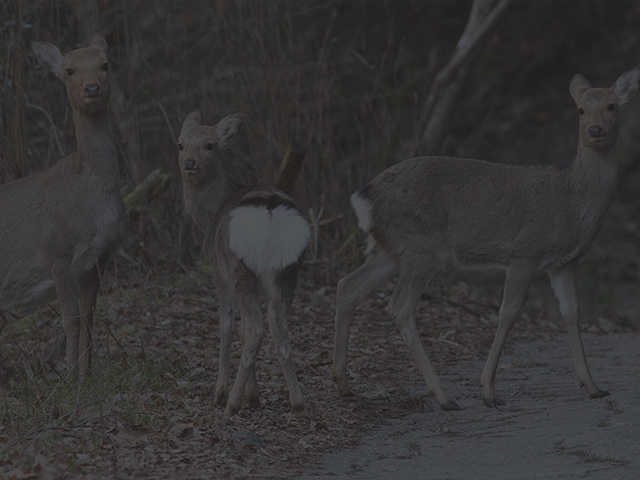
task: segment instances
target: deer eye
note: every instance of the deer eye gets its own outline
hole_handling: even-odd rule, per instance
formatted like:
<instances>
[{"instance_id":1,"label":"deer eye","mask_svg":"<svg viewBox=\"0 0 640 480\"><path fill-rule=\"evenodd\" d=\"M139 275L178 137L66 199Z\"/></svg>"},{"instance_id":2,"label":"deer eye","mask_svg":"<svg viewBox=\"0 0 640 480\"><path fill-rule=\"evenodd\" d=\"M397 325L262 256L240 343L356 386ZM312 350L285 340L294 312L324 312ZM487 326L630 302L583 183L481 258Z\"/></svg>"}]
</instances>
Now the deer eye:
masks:
<instances>
[{"instance_id":1,"label":"deer eye","mask_svg":"<svg viewBox=\"0 0 640 480\"><path fill-rule=\"evenodd\" d=\"M214 149L215 145L212 143L208 143L205 145L205 149L209 151L212 151Z\"/></svg>"},{"instance_id":2,"label":"deer eye","mask_svg":"<svg viewBox=\"0 0 640 480\"><path fill-rule=\"evenodd\" d=\"M585 113L583 109L582 108L578 108L577 110L579 114L579 115L583 115Z\"/></svg>"},{"instance_id":3,"label":"deer eye","mask_svg":"<svg viewBox=\"0 0 640 480\"><path fill-rule=\"evenodd\" d=\"M101 66L101 70L107 72L108 72L108 63L106 62Z\"/></svg>"},{"instance_id":4,"label":"deer eye","mask_svg":"<svg viewBox=\"0 0 640 480\"><path fill-rule=\"evenodd\" d=\"M179 142L177 146L180 151L182 151L184 148L184 146L180 143Z\"/></svg>"},{"instance_id":5,"label":"deer eye","mask_svg":"<svg viewBox=\"0 0 640 480\"><path fill-rule=\"evenodd\" d=\"M608 108L609 111L615 111L615 103L614 105L613 103L609 105Z\"/></svg>"},{"instance_id":6,"label":"deer eye","mask_svg":"<svg viewBox=\"0 0 640 480\"><path fill-rule=\"evenodd\" d=\"M73 76L75 72L72 68L68 68L67 67L66 72L68 76Z\"/></svg>"}]
</instances>

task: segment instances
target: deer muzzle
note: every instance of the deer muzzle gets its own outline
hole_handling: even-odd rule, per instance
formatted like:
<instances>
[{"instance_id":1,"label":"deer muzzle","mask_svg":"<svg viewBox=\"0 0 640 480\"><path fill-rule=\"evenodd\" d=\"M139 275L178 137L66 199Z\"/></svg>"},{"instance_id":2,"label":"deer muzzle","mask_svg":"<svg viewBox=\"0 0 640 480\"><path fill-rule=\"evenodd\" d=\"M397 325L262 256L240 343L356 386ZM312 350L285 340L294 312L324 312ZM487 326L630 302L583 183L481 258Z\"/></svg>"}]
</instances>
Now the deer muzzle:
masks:
<instances>
[{"instance_id":1,"label":"deer muzzle","mask_svg":"<svg viewBox=\"0 0 640 480\"><path fill-rule=\"evenodd\" d=\"M588 132L589 132L589 136L593 138L598 138L603 136L604 131L602 126L598 125L594 126L590 126Z\"/></svg>"},{"instance_id":2,"label":"deer muzzle","mask_svg":"<svg viewBox=\"0 0 640 480\"><path fill-rule=\"evenodd\" d=\"M87 97L94 98L100 96L101 92L101 88L99 84L92 84L90 85L86 85L84 90Z\"/></svg>"}]
</instances>

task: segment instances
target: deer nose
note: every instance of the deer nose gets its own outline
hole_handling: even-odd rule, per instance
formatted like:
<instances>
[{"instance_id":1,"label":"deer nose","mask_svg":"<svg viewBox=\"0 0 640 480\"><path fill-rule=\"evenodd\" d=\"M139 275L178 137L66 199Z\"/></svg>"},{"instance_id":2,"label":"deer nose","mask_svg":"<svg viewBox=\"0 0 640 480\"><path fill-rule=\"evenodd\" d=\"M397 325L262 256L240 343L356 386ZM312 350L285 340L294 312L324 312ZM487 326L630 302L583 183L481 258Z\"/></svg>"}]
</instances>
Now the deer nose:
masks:
<instances>
[{"instance_id":1,"label":"deer nose","mask_svg":"<svg viewBox=\"0 0 640 480\"><path fill-rule=\"evenodd\" d=\"M99 96L101 92L101 89L99 84L94 84L90 85L86 85L85 88L85 92L88 97L94 98Z\"/></svg>"},{"instance_id":2,"label":"deer nose","mask_svg":"<svg viewBox=\"0 0 640 480\"><path fill-rule=\"evenodd\" d=\"M594 138L601 137L603 134L603 130L602 126L598 125L594 126L589 127L589 135Z\"/></svg>"},{"instance_id":3,"label":"deer nose","mask_svg":"<svg viewBox=\"0 0 640 480\"><path fill-rule=\"evenodd\" d=\"M185 170L195 170L196 168L196 161L192 159L188 159L184 161L183 165Z\"/></svg>"}]
</instances>

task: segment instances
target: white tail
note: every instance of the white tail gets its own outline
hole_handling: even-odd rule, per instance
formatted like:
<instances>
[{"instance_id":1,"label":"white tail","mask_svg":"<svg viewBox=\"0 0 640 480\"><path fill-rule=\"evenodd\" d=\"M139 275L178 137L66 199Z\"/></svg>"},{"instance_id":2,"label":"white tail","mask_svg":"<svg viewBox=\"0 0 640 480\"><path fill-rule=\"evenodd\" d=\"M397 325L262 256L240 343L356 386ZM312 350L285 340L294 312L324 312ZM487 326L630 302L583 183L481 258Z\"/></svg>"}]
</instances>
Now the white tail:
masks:
<instances>
[{"instance_id":1,"label":"white tail","mask_svg":"<svg viewBox=\"0 0 640 480\"><path fill-rule=\"evenodd\" d=\"M66 337L66 358L72 373L84 374L91 365L91 329L95 302L100 282L100 273L122 234L124 226L124 207L119 192L118 162L107 113L110 90L106 52L108 43L97 34L91 45L63 55L57 47L47 42L34 42L32 48L44 70L53 73L65 83L72 108L77 142L77 153L66 156L44 170L0 187L0 309L45 303L57 297L62 311L62 321Z\"/></svg>"},{"instance_id":2,"label":"white tail","mask_svg":"<svg viewBox=\"0 0 640 480\"><path fill-rule=\"evenodd\" d=\"M575 75L569 88L580 115L578 152L572 163L565 165L516 166L490 163L478 160L436 157L414 158L391 167L356 192L351 199L361 227L369 233L370 249L366 263L339 282L338 289L333 373L341 395L350 394L347 378L347 351L350 323L354 310L364 295L398 275L398 282L389 304L389 310L436 400L446 410L460 408L448 396L424 350L415 327L415 309L421 294L434 273L448 261L467 268L503 267L507 271L498 329L481 378L484 402L491 407L503 404L495 395L495 374L506 338L524 302L532 278L540 272L548 272L568 328L573 359L578 379L592 398L608 395L597 387L588 369L579 330L579 310L576 286L576 263L592 244L616 192L617 180L615 147L618 131L618 108L637 94L640 69L635 69L622 75L610 89L593 88L583 76Z\"/></svg>"},{"instance_id":3,"label":"white tail","mask_svg":"<svg viewBox=\"0 0 640 480\"><path fill-rule=\"evenodd\" d=\"M179 165L183 181L185 204L188 212L205 235L203 248L210 262L220 305L220 332L221 342L219 371L215 389L215 403L222 405L226 404L225 417L229 417L239 411L244 388L250 406L259 406L259 397L255 374L256 357L264 334L264 329L258 295L259 286L264 287L268 301L267 314L269 327L284 374L294 412L299 416L307 416L303 397L294 368L286 318L286 310L292 301L301 259L310 237L310 226L288 196L278 190L263 188L247 188L236 185L224 170L221 161L222 150L234 140L242 123L242 114L228 115L214 127L202 125L201 111L194 111L184 120L179 140ZM239 309L241 316L240 333L243 345L239 369L230 395L228 389L235 306Z\"/></svg>"}]
</instances>

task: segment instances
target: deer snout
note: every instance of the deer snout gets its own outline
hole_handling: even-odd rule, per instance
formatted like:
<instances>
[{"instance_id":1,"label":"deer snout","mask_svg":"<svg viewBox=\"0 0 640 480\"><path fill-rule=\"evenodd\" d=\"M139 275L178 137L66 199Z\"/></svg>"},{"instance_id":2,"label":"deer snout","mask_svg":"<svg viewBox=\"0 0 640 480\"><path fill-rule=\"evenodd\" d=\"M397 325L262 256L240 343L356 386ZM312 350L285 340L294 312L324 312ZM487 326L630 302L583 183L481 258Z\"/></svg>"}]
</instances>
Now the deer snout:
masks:
<instances>
[{"instance_id":1,"label":"deer snout","mask_svg":"<svg viewBox=\"0 0 640 480\"><path fill-rule=\"evenodd\" d=\"M597 138L603 136L603 127L599 125L595 125L597 126L590 126L588 132L589 132L589 136L593 138Z\"/></svg>"},{"instance_id":2,"label":"deer snout","mask_svg":"<svg viewBox=\"0 0 640 480\"><path fill-rule=\"evenodd\" d=\"M196 161L193 159L188 159L183 162L183 166L185 170L195 170L196 168Z\"/></svg>"},{"instance_id":3,"label":"deer snout","mask_svg":"<svg viewBox=\"0 0 640 480\"><path fill-rule=\"evenodd\" d=\"M101 89L99 84L92 84L90 85L86 85L84 90L85 90L86 95L91 98L93 98L98 97L101 93Z\"/></svg>"}]
</instances>

